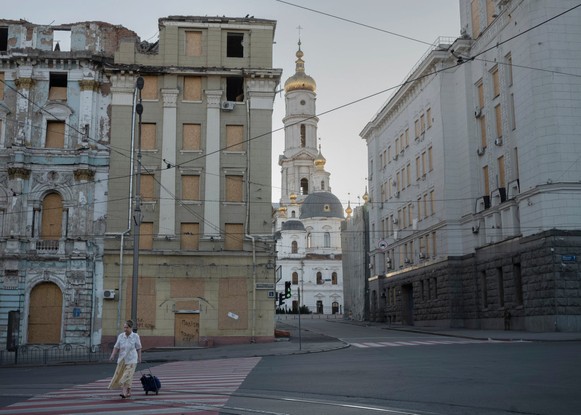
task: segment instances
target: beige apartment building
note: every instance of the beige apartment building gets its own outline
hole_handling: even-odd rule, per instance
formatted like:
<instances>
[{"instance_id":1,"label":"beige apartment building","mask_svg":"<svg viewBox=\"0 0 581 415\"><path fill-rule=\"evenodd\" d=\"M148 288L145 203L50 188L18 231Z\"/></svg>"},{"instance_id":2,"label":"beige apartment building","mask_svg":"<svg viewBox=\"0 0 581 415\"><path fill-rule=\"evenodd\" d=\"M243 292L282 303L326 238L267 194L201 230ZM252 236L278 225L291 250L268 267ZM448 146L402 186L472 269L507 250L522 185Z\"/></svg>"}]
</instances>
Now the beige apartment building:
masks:
<instances>
[{"instance_id":1,"label":"beige apartment building","mask_svg":"<svg viewBox=\"0 0 581 415\"><path fill-rule=\"evenodd\" d=\"M111 165L109 186L103 300L103 342L111 342L131 313L132 281L137 280L137 324L145 346L182 346L271 341L274 337L274 254L271 221L271 139L273 100L283 70L272 68L272 49L276 21L248 18L171 16L159 19L159 42L149 43L135 39L122 43L108 72L111 80L112 110ZM139 250L134 249L135 223L139 223ZM143 89L138 94L135 83L140 76L144 81ZM141 118L135 111L140 100L143 106ZM134 274L134 252L138 252L138 267ZM134 195L139 186L140 196Z\"/></svg>"}]
</instances>

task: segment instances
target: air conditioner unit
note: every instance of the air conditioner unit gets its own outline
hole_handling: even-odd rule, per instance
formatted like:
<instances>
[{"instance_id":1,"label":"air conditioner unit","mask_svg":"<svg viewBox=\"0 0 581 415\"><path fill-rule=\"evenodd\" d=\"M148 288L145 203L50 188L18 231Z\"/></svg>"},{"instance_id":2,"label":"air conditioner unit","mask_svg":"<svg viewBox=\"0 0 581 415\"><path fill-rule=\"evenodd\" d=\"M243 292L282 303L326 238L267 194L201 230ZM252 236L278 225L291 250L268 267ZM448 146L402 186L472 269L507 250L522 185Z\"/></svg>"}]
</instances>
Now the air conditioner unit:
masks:
<instances>
[{"instance_id":1,"label":"air conditioner unit","mask_svg":"<svg viewBox=\"0 0 581 415\"><path fill-rule=\"evenodd\" d=\"M475 118L480 118L482 114L482 109L478 106L476 106L475 109Z\"/></svg>"},{"instance_id":2,"label":"air conditioner unit","mask_svg":"<svg viewBox=\"0 0 581 415\"><path fill-rule=\"evenodd\" d=\"M103 293L103 298L106 299L114 299L116 294L115 290L104 290Z\"/></svg>"},{"instance_id":3,"label":"air conditioner unit","mask_svg":"<svg viewBox=\"0 0 581 415\"><path fill-rule=\"evenodd\" d=\"M405 258L404 263L406 264L410 264L411 262L411 260L409 258Z\"/></svg>"},{"instance_id":4,"label":"air conditioner unit","mask_svg":"<svg viewBox=\"0 0 581 415\"><path fill-rule=\"evenodd\" d=\"M502 138L498 138L494 140L496 141L494 142L496 146L502 146L503 142Z\"/></svg>"},{"instance_id":5,"label":"air conditioner unit","mask_svg":"<svg viewBox=\"0 0 581 415\"><path fill-rule=\"evenodd\" d=\"M225 111L230 111L234 110L235 106L235 102L229 101L223 101L221 104L221 109Z\"/></svg>"},{"instance_id":6,"label":"air conditioner unit","mask_svg":"<svg viewBox=\"0 0 581 415\"><path fill-rule=\"evenodd\" d=\"M394 179L392 182L392 186L395 187L397 186L397 183Z\"/></svg>"},{"instance_id":7,"label":"air conditioner unit","mask_svg":"<svg viewBox=\"0 0 581 415\"><path fill-rule=\"evenodd\" d=\"M425 257L426 257L424 253L420 251L419 256L420 259L425 259Z\"/></svg>"},{"instance_id":8,"label":"air conditioner unit","mask_svg":"<svg viewBox=\"0 0 581 415\"><path fill-rule=\"evenodd\" d=\"M395 192L394 196L395 198L399 198L400 196L400 192L398 191L396 192Z\"/></svg>"},{"instance_id":9,"label":"air conditioner unit","mask_svg":"<svg viewBox=\"0 0 581 415\"><path fill-rule=\"evenodd\" d=\"M477 154L480 156L484 155L485 153L486 148L484 147L479 147L477 150Z\"/></svg>"},{"instance_id":10,"label":"air conditioner unit","mask_svg":"<svg viewBox=\"0 0 581 415\"><path fill-rule=\"evenodd\" d=\"M394 225L395 224L398 224L398 219L394 217L392 221Z\"/></svg>"},{"instance_id":11,"label":"air conditioner unit","mask_svg":"<svg viewBox=\"0 0 581 415\"><path fill-rule=\"evenodd\" d=\"M397 153L393 156L393 160L396 161L398 158L398 153Z\"/></svg>"}]
</instances>

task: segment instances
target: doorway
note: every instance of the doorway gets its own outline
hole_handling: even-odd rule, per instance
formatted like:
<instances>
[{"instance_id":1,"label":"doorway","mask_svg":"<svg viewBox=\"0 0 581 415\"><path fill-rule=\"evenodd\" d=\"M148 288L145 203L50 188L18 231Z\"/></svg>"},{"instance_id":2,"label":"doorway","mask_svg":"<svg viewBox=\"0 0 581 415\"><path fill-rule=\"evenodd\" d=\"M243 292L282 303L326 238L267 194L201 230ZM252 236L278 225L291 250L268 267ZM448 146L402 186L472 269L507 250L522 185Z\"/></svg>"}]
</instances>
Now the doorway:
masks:
<instances>
[{"instance_id":1,"label":"doorway","mask_svg":"<svg viewBox=\"0 0 581 415\"><path fill-rule=\"evenodd\" d=\"M197 346L199 341L199 313L175 313L175 320L174 343L175 347L188 347Z\"/></svg>"},{"instance_id":2,"label":"doorway","mask_svg":"<svg viewBox=\"0 0 581 415\"><path fill-rule=\"evenodd\" d=\"M59 344L61 339L62 315L62 293L60 289L56 284L49 282L45 282L37 285L31 290L30 297L28 324L28 344Z\"/></svg>"}]
</instances>

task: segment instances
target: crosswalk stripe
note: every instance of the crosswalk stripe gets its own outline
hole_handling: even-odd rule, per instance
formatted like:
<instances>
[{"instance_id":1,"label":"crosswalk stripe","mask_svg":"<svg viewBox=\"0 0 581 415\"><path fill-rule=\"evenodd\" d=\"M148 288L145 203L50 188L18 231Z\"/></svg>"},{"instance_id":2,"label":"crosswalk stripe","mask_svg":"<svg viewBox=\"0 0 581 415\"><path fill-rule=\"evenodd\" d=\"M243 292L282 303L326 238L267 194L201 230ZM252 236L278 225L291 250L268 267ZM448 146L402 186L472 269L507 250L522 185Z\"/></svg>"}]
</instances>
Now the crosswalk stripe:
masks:
<instances>
[{"instance_id":1,"label":"crosswalk stripe","mask_svg":"<svg viewBox=\"0 0 581 415\"><path fill-rule=\"evenodd\" d=\"M414 341L404 341L382 342L363 342L349 343L353 346L359 348L391 347L414 346L421 346L444 345L466 344L487 343L498 343L501 341L491 340L465 339L459 339L457 340L436 340Z\"/></svg>"},{"instance_id":2,"label":"crosswalk stripe","mask_svg":"<svg viewBox=\"0 0 581 415\"><path fill-rule=\"evenodd\" d=\"M121 399L119 395L120 391L107 389L110 378L98 380L88 384L79 385L38 396L0 409L0 415L62 415L75 414L108 415L112 412L127 415L164 414L218 414L220 408L225 405L231 394L235 392L261 358L260 357L187 362L176 362L164 364L153 368L153 373L161 379L162 386L158 395L150 393L147 397L142 390L140 381L141 373L137 372L133 379L131 399Z\"/></svg>"}]
</instances>

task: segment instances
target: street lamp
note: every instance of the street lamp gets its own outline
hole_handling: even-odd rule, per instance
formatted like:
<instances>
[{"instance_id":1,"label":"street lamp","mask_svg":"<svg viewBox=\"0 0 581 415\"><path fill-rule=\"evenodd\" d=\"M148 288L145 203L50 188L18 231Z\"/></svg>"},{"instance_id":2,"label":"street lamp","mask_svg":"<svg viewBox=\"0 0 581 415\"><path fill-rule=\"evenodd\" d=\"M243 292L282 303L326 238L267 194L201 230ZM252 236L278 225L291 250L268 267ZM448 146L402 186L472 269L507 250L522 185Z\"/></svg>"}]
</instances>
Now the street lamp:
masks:
<instances>
[{"instance_id":1,"label":"street lamp","mask_svg":"<svg viewBox=\"0 0 581 415\"><path fill-rule=\"evenodd\" d=\"M132 293L131 310L131 318L134 323L134 332L137 332L137 307L138 285L139 257L139 242L140 234L141 212L140 184L141 166L141 144L142 122L143 105L142 104L142 90L144 86L144 80L141 76L137 78L136 87L139 97L139 102L134 109L138 115L137 166L135 199L134 214L134 230L133 253Z\"/></svg>"}]
</instances>

